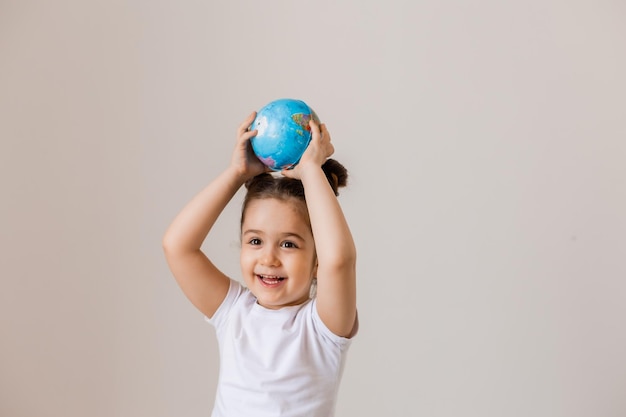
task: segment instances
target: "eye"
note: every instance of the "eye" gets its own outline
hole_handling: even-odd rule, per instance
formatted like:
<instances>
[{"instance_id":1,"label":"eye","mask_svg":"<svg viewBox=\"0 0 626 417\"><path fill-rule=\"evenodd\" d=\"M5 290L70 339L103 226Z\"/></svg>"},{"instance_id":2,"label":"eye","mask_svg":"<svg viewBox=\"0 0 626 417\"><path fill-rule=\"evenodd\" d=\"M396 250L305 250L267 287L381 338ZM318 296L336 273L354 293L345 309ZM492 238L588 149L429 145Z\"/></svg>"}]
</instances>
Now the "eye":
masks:
<instances>
[{"instance_id":1,"label":"eye","mask_svg":"<svg viewBox=\"0 0 626 417\"><path fill-rule=\"evenodd\" d=\"M298 248L298 247L294 242L290 241L285 241L281 243L281 247L286 248Z\"/></svg>"},{"instance_id":2,"label":"eye","mask_svg":"<svg viewBox=\"0 0 626 417\"><path fill-rule=\"evenodd\" d=\"M258 238L253 238L248 241L248 244L253 245L260 245L262 243L260 239Z\"/></svg>"}]
</instances>

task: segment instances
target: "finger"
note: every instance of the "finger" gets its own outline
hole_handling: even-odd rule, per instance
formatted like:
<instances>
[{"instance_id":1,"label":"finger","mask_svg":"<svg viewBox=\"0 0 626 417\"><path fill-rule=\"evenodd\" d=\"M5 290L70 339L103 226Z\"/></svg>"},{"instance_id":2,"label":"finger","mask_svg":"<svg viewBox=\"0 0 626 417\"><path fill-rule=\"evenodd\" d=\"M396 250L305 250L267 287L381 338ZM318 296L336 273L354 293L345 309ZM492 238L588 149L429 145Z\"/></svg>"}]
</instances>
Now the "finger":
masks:
<instances>
[{"instance_id":1,"label":"finger","mask_svg":"<svg viewBox=\"0 0 626 417\"><path fill-rule=\"evenodd\" d=\"M239 136L239 141L242 142L246 142L251 138L257 135L258 131L258 130L254 129L256 130L251 130L242 132Z\"/></svg>"},{"instance_id":2,"label":"finger","mask_svg":"<svg viewBox=\"0 0 626 417\"><path fill-rule=\"evenodd\" d=\"M331 137L330 133L325 124L323 124L322 127L322 133L330 142L331 138Z\"/></svg>"},{"instance_id":3,"label":"finger","mask_svg":"<svg viewBox=\"0 0 626 417\"><path fill-rule=\"evenodd\" d=\"M239 125L238 130L238 136L240 136L249 129L256 116L256 111L254 111Z\"/></svg>"},{"instance_id":4,"label":"finger","mask_svg":"<svg viewBox=\"0 0 626 417\"><path fill-rule=\"evenodd\" d=\"M313 138L320 137L321 135L320 128L317 124L312 118L309 122L309 125L311 129L312 135Z\"/></svg>"}]
</instances>

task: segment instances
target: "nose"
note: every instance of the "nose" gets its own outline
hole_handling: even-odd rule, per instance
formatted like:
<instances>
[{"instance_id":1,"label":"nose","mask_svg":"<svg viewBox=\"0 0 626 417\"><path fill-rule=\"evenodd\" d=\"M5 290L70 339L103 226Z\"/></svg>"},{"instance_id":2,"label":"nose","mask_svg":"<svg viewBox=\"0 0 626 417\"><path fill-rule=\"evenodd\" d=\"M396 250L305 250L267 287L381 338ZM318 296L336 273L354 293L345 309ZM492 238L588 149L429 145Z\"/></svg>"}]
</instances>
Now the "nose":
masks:
<instances>
[{"instance_id":1,"label":"nose","mask_svg":"<svg viewBox=\"0 0 626 417\"><path fill-rule=\"evenodd\" d=\"M263 266L275 267L280 265L280 261L278 257L275 248L270 246L266 246L263 250L261 254L260 261Z\"/></svg>"}]
</instances>

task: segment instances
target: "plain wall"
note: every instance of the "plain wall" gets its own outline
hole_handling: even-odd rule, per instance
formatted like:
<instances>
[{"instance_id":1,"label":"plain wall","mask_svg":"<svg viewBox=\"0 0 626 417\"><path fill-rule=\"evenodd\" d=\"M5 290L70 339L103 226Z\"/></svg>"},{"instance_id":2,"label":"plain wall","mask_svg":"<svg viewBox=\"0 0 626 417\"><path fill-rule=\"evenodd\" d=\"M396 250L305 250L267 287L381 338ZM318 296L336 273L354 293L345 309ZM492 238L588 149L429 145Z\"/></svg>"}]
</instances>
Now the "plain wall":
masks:
<instances>
[{"instance_id":1,"label":"plain wall","mask_svg":"<svg viewBox=\"0 0 626 417\"><path fill-rule=\"evenodd\" d=\"M599 0L461 1L296 1L0 0L0 417L171 417L209 415L216 385L218 358L214 332L177 288L161 253L161 235L180 208L229 163L237 126L250 112L279 97L299 98L310 104L329 127L339 160L350 170L350 186L339 196L358 246L358 300L361 328L348 357L337 410L338 416L519 417L624 417L626 413L626 7L622 1ZM238 279L238 222L241 197L238 193L205 245L225 272Z\"/></svg>"}]
</instances>

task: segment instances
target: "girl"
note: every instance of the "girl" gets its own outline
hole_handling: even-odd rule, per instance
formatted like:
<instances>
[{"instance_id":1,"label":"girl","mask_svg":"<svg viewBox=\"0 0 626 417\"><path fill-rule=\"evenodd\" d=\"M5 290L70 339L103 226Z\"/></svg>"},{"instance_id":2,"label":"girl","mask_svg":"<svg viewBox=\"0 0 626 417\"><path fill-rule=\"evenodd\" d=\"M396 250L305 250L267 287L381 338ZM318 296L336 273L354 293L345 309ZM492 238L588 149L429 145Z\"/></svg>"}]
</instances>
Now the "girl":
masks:
<instances>
[{"instance_id":1,"label":"girl","mask_svg":"<svg viewBox=\"0 0 626 417\"><path fill-rule=\"evenodd\" d=\"M183 292L215 328L220 352L220 373L212 417L297 416L333 416L340 382L348 348L358 328L356 304L356 249L347 223L336 197L338 188L346 185L347 173L344 167L330 157L334 150L327 127L311 121L312 141L294 169L281 171L281 176L272 175L252 153L249 141L257 132L248 129L256 115L254 111L238 128L238 138L229 167L188 203L170 225L163 239L164 252L170 268ZM248 190L242 206L240 263L244 286L223 274L199 248L220 214L243 184Z\"/></svg>"}]
</instances>

